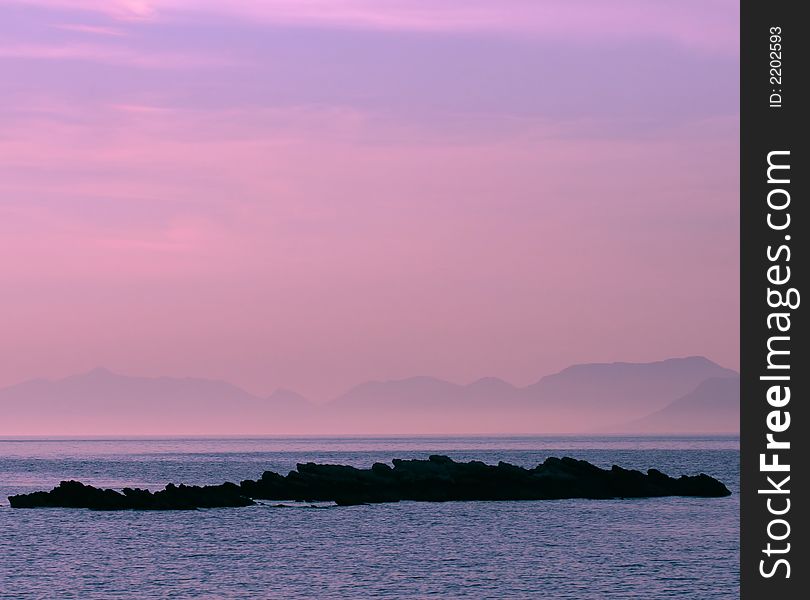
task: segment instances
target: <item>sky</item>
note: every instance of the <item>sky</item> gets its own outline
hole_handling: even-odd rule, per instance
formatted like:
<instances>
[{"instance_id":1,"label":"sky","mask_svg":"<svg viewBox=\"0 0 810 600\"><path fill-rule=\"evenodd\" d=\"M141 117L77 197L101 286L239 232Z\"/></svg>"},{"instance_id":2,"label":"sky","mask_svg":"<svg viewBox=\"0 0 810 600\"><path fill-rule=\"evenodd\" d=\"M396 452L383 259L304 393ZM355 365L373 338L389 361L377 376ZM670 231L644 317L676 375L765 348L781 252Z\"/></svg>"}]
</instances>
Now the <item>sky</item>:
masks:
<instances>
[{"instance_id":1,"label":"sky","mask_svg":"<svg viewBox=\"0 0 810 600\"><path fill-rule=\"evenodd\" d=\"M3 0L0 9L0 387L36 377L57 378L103 366L130 375L222 378L261 395L283 386L322 401L364 380L430 375L461 383L492 375L522 386L576 362L656 360L699 353L731 369L739 366L739 103L738 2L717 0Z\"/></svg>"}]
</instances>

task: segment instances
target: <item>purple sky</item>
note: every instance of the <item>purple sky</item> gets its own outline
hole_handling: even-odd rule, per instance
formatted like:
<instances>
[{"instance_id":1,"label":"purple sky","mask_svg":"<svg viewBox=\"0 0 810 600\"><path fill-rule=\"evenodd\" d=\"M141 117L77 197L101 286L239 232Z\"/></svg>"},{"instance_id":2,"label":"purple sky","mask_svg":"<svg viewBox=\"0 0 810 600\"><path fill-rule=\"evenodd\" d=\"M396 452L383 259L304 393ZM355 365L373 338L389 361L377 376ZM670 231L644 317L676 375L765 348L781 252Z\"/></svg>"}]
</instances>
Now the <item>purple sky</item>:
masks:
<instances>
[{"instance_id":1,"label":"purple sky","mask_svg":"<svg viewBox=\"0 0 810 600\"><path fill-rule=\"evenodd\" d=\"M522 385L574 362L640 360L702 354L730 368L738 368L738 2L721 0L101 0L6 0L0 7L0 351L0 386L39 376L59 377L101 365L129 374L222 377L259 394L284 386L323 400L360 381L428 374L463 383L490 374Z\"/></svg>"}]
</instances>

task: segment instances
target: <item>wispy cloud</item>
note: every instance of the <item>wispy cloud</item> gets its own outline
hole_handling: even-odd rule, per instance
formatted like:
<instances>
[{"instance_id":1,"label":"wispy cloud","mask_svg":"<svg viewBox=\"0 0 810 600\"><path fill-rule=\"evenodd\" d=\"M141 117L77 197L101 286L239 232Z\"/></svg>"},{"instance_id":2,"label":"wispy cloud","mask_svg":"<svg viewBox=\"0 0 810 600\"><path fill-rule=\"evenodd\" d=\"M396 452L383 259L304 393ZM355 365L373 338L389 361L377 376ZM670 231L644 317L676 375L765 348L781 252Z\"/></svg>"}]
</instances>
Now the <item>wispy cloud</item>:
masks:
<instances>
[{"instance_id":1,"label":"wispy cloud","mask_svg":"<svg viewBox=\"0 0 810 600\"><path fill-rule=\"evenodd\" d=\"M115 28L82 24L57 24L52 26L57 29L84 34L104 36L121 37L127 35L123 30Z\"/></svg>"},{"instance_id":2,"label":"wispy cloud","mask_svg":"<svg viewBox=\"0 0 810 600\"><path fill-rule=\"evenodd\" d=\"M215 67L233 65L235 61L219 56L207 56L199 53L191 54L160 52L149 52L117 46L84 43L74 44L22 44L0 45L0 58L46 60L72 60L149 69L175 69Z\"/></svg>"},{"instance_id":3,"label":"wispy cloud","mask_svg":"<svg viewBox=\"0 0 810 600\"><path fill-rule=\"evenodd\" d=\"M197 13L286 25L436 32L522 32L528 35L550 37L563 40L657 38L697 49L737 54L739 4L731 0L681 0L677 2L652 2L648 0L456 0L228 0L35 0L29 0L26 4L100 13L117 20L148 22Z\"/></svg>"},{"instance_id":4,"label":"wispy cloud","mask_svg":"<svg viewBox=\"0 0 810 600\"><path fill-rule=\"evenodd\" d=\"M29 6L37 6L65 11L100 13L114 19L126 21L138 21L147 20L155 17L158 3L152 0L6 0L10 4L19 4Z\"/></svg>"}]
</instances>

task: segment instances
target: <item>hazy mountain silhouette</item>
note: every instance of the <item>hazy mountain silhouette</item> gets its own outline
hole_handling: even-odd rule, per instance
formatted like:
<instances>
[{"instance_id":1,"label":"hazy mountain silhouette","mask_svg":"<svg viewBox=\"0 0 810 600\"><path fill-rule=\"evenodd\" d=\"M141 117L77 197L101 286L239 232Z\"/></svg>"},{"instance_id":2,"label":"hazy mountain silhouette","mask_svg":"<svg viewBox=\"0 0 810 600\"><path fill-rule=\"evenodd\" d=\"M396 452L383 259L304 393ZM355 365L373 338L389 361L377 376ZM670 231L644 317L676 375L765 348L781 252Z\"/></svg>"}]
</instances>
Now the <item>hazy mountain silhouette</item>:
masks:
<instances>
[{"instance_id":1,"label":"hazy mountain silhouette","mask_svg":"<svg viewBox=\"0 0 810 600\"><path fill-rule=\"evenodd\" d=\"M495 378L480 379L470 385L460 385L430 377L413 377L405 379L381 382L377 381L363 383L353 388L330 403L331 408L353 412L359 410L402 410L406 411L439 410L461 410L479 407L491 408L493 403L514 400L520 396L520 390L502 380Z\"/></svg>"},{"instance_id":2,"label":"hazy mountain silhouette","mask_svg":"<svg viewBox=\"0 0 810 600\"><path fill-rule=\"evenodd\" d=\"M323 410L330 422L342 431L354 433L455 433L514 431L515 416L525 411L521 390L499 379L485 378L468 385L460 385L430 377L414 377L400 380L366 382L355 387L324 406Z\"/></svg>"},{"instance_id":3,"label":"hazy mountain silhouette","mask_svg":"<svg viewBox=\"0 0 810 600\"><path fill-rule=\"evenodd\" d=\"M80 435L85 434L159 434L260 433L295 424L308 414L311 405L297 395L281 390L267 399L254 396L231 384L217 380L166 377L150 378L119 375L101 367L86 373L54 381L38 379L0 390L0 408L3 416L0 433L13 435L44 434Z\"/></svg>"},{"instance_id":4,"label":"hazy mountain silhouette","mask_svg":"<svg viewBox=\"0 0 810 600\"><path fill-rule=\"evenodd\" d=\"M574 365L544 378L526 389L527 394L546 423L549 431L568 431L571 424L578 424L582 431L614 423L621 423L658 410L695 389L703 381L710 378L737 376L736 372L722 367L704 357L693 356L648 363L631 363L623 362Z\"/></svg>"},{"instance_id":5,"label":"hazy mountain silhouette","mask_svg":"<svg viewBox=\"0 0 810 600\"><path fill-rule=\"evenodd\" d=\"M699 384L696 389L659 410L645 417L630 422L622 426L615 428L614 432L650 434L675 432L684 433L738 433L740 414L740 377L707 379Z\"/></svg>"},{"instance_id":6,"label":"hazy mountain silhouette","mask_svg":"<svg viewBox=\"0 0 810 600\"><path fill-rule=\"evenodd\" d=\"M710 415L725 413L734 391L712 382L736 377L736 373L699 356L648 363L611 363L574 365L522 389L496 378L484 378L464 386L428 376L391 381L373 381L360 384L325 405L315 406L294 391L278 390L268 398L260 398L226 382L191 378L151 378L124 376L101 369L55 381L34 380L0 390L0 435L52 434L280 434L579 433L610 428L622 423L638 422L638 431L706 431L705 422L729 422L725 416L709 416L697 426L704 429L684 429L703 409ZM726 400L712 402L714 392ZM667 418L673 426L667 430Z\"/></svg>"},{"instance_id":7,"label":"hazy mountain silhouette","mask_svg":"<svg viewBox=\"0 0 810 600\"><path fill-rule=\"evenodd\" d=\"M331 422L350 432L402 433L408 431L427 433L501 432L506 433L569 433L587 431L637 418L663 408L709 378L735 376L736 372L724 368L703 357L687 357L648 363L603 363L574 365L524 388L517 388L497 378L486 378L464 386L429 377L417 377L393 381L364 383L350 390L326 406Z\"/></svg>"}]
</instances>

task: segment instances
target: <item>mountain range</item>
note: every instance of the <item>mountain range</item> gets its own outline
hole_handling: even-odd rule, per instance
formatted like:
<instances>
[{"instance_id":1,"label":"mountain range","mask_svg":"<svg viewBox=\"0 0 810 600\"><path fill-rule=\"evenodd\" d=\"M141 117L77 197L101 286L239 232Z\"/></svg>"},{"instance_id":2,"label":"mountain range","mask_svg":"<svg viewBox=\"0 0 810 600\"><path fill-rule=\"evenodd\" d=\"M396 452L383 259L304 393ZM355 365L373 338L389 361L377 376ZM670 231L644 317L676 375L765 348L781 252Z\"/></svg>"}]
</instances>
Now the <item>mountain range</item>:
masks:
<instances>
[{"instance_id":1,"label":"mountain range","mask_svg":"<svg viewBox=\"0 0 810 600\"><path fill-rule=\"evenodd\" d=\"M195 378L137 377L118 374L102 368L58 380L37 379L0 389L0 435L98 435L347 434L589 433L598 432L651 434L668 433L737 433L739 428L739 375L704 358L695 356L647 363L602 363L574 365L522 388L496 378L483 378L465 386L426 376L397 380L364 382L325 404L314 404L295 392L280 389L268 397L255 396L227 382Z\"/></svg>"}]
</instances>

